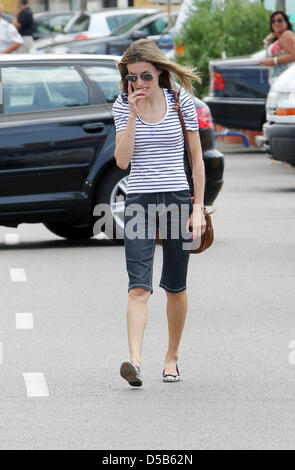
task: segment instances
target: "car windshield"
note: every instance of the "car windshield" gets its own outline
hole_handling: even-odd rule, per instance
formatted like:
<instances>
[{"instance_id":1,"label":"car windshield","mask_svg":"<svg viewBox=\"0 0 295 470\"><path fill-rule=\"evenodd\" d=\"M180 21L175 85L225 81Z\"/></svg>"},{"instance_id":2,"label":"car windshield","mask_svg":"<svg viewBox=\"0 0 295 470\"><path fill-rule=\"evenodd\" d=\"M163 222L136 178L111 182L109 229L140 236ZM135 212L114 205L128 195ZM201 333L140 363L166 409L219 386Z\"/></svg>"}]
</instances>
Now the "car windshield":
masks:
<instances>
[{"instance_id":1,"label":"car windshield","mask_svg":"<svg viewBox=\"0 0 295 470\"><path fill-rule=\"evenodd\" d=\"M90 16L87 14L81 13L78 17L78 18L74 17L74 19L71 19L66 25L64 29L64 33L68 34L69 33L79 33L85 31L87 31L89 26L90 20Z\"/></svg>"},{"instance_id":2,"label":"car windshield","mask_svg":"<svg viewBox=\"0 0 295 470\"><path fill-rule=\"evenodd\" d=\"M36 31L41 34L60 33L62 32L65 26L73 15L71 13L69 14L59 15L47 18L45 20L41 19L37 22Z\"/></svg>"},{"instance_id":3,"label":"car windshield","mask_svg":"<svg viewBox=\"0 0 295 470\"><path fill-rule=\"evenodd\" d=\"M139 17L139 15L137 14L124 14L126 15L121 15L113 16L115 15L109 16L107 16L106 19L108 26L111 32L112 32L123 25L132 20Z\"/></svg>"},{"instance_id":4,"label":"car windshield","mask_svg":"<svg viewBox=\"0 0 295 470\"><path fill-rule=\"evenodd\" d=\"M148 14L144 14L146 15L139 16L124 24L115 29L112 33L111 36L118 36L127 32L130 30L138 23L142 20L152 15Z\"/></svg>"}]
</instances>

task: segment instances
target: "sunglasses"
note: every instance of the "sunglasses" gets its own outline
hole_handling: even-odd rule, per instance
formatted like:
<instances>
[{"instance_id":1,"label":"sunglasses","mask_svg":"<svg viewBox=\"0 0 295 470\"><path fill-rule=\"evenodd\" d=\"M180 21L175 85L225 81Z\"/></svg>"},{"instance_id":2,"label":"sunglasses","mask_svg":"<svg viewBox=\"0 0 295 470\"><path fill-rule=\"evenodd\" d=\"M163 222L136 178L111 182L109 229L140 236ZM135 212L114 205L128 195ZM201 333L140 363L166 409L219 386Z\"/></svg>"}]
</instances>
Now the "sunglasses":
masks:
<instances>
[{"instance_id":1,"label":"sunglasses","mask_svg":"<svg viewBox=\"0 0 295 470\"><path fill-rule=\"evenodd\" d=\"M281 18L277 18L279 19L272 19L272 23L279 22L277 23L282 23L283 21L283 19Z\"/></svg>"},{"instance_id":2,"label":"sunglasses","mask_svg":"<svg viewBox=\"0 0 295 470\"><path fill-rule=\"evenodd\" d=\"M141 73L140 76L141 80L148 82L152 81L154 77L153 76L151 73ZM138 75L134 74L129 74L125 76L125 79L129 82L135 83L137 81L138 77Z\"/></svg>"}]
</instances>

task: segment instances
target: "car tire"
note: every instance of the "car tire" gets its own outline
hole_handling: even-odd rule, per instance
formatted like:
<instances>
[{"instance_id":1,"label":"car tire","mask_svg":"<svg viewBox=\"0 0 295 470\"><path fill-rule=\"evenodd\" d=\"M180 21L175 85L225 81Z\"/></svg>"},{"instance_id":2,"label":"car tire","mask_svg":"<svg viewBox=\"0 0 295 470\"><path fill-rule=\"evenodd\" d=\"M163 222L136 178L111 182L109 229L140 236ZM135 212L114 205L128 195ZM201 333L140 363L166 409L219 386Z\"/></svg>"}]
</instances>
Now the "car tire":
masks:
<instances>
[{"instance_id":1,"label":"car tire","mask_svg":"<svg viewBox=\"0 0 295 470\"><path fill-rule=\"evenodd\" d=\"M69 223L65 222L56 222L55 221L51 222L43 223L51 232L63 238L71 240L85 240L93 237L93 225L73 225Z\"/></svg>"},{"instance_id":2,"label":"car tire","mask_svg":"<svg viewBox=\"0 0 295 470\"><path fill-rule=\"evenodd\" d=\"M114 165L106 171L98 182L95 189L93 201L93 214L96 221L94 225L94 234L96 235L103 231L109 238L123 243L124 237L124 204L126 196L128 177L130 170L131 169L123 170ZM102 221L101 215L103 215L105 223L103 225L98 221ZM103 211L103 206L99 207L99 204L104 204L107 210Z\"/></svg>"}]
</instances>

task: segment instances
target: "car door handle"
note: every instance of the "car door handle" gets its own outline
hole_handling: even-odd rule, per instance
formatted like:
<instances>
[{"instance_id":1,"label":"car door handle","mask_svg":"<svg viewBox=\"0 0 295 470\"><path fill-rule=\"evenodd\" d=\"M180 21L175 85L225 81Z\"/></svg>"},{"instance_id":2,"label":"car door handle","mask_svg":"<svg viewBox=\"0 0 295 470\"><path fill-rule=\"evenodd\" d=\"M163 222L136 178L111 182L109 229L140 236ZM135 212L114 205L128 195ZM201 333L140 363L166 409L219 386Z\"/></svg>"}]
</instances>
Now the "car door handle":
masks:
<instances>
[{"instance_id":1,"label":"car door handle","mask_svg":"<svg viewBox=\"0 0 295 470\"><path fill-rule=\"evenodd\" d=\"M92 133L101 132L104 128L105 127L103 123L90 123L88 124L84 124L83 127L84 131L88 133Z\"/></svg>"}]
</instances>

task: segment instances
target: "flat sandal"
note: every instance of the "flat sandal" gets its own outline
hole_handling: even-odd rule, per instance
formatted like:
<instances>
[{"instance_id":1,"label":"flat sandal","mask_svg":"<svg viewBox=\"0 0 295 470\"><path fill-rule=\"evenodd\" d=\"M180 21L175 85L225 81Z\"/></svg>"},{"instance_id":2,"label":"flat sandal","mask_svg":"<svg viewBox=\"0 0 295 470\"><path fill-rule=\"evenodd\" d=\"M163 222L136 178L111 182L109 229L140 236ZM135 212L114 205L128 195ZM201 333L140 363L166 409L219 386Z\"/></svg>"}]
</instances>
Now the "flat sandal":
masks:
<instances>
[{"instance_id":1,"label":"flat sandal","mask_svg":"<svg viewBox=\"0 0 295 470\"><path fill-rule=\"evenodd\" d=\"M176 366L177 375L169 374L165 374L165 369L163 370L162 375L163 382L167 383L174 382L179 382L180 380L180 375L177 363Z\"/></svg>"}]
</instances>

